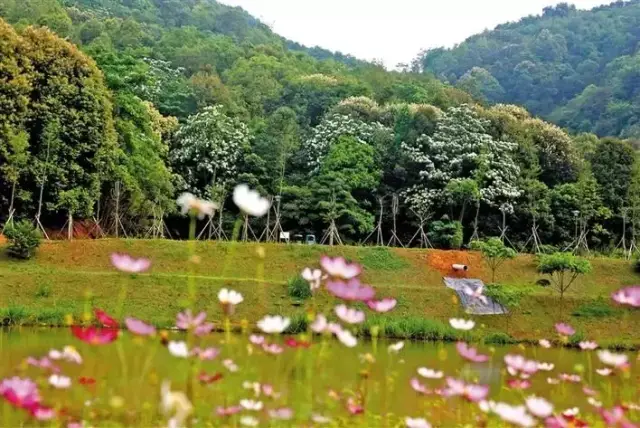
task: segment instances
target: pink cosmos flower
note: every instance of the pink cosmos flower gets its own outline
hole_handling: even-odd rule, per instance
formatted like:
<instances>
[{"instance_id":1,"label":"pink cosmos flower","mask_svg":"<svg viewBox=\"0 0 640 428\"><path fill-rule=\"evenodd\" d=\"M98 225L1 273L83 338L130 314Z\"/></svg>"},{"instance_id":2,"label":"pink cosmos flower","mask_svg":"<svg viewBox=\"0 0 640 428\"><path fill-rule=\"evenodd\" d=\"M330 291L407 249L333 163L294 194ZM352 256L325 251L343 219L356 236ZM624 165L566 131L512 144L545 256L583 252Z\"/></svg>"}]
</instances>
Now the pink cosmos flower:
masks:
<instances>
[{"instance_id":1,"label":"pink cosmos flower","mask_svg":"<svg viewBox=\"0 0 640 428\"><path fill-rule=\"evenodd\" d=\"M282 408L271 410L269 410L269 414L270 418L277 420L289 420L293 418L293 410L289 408L284 407Z\"/></svg>"},{"instance_id":2,"label":"pink cosmos flower","mask_svg":"<svg viewBox=\"0 0 640 428\"><path fill-rule=\"evenodd\" d=\"M597 396L598 394L599 393L595 390L587 386L583 386L583 388L582 389L586 396Z\"/></svg>"},{"instance_id":3,"label":"pink cosmos flower","mask_svg":"<svg viewBox=\"0 0 640 428\"><path fill-rule=\"evenodd\" d=\"M513 355L509 354L504 357L504 360L507 365L507 369L511 375L516 375L519 373L526 375L531 375L538 371L538 363L535 361L526 359L520 355Z\"/></svg>"},{"instance_id":4,"label":"pink cosmos flower","mask_svg":"<svg viewBox=\"0 0 640 428\"><path fill-rule=\"evenodd\" d=\"M40 421L48 421L52 419L56 416L55 412L52 408L38 404L31 408L30 411L31 415L36 419Z\"/></svg>"},{"instance_id":5,"label":"pink cosmos flower","mask_svg":"<svg viewBox=\"0 0 640 428\"><path fill-rule=\"evenodd\" d=\"M414 391L424 395L427 395L432 393L432 391L430 390L416 378L415 377L410 379L410 385Z\"/></svg>"},{"instance_id":6,"label":"pink cosmos flower","mask_svg":"<svg viewBox=\"0 0 640 428\"><path fill-rule=\"evenodd\" d=\"M528 380L524 379L510 379L507 381L507 385L512 389L517 389L522 390L527 389L531 386L531 382Z\"/></svg>"},{"instance_id":7,"label":"pink cosmos flower","mask_svg":"<svg viewBox=\"0 0 640 428\"><path fill-rule=\"evenodd\" d=\"M640 286L631 286L619 290L612 294L612 299L616 302L622 305L628 305L636 308L640 307Z\"/></svg>"},{"instance_id":8,"label":"pink cosmos flower","mask_svg":"<svg viewBox=\"0 0 640 428\"><path fill-rule=\"evenodd\" d=\"M610 410L603 408L599 411L602 418L605 422L608 427L635 428L638 426L628 420L625 414L625 410L620 406L616 406Z\"/></svg>"},{"instance_id":9,"label":"pink cosmos flower","mask_svg":"<svg viewBox=\"0 0 640 428\"><path fill-rule=\"evenodd\" d=\"M575 333L575 329L569 325L565 323L556 323L555 326L556 330L560 335L565 336L571 336Z\"/></svg>"},{"instance_id":10,"label":"pink cosmos flower","mask_svg":"<svg viewBox=\"0 0 640 428\"><path fill-rule=\"evenodd\" d=\"M349 280L356 277L361 273L362 269L360 265L353 263L349 263L342 257L331 258L327 256L323 256L320 261L321 266L329 276L342 279Z\"/></svg>"},{"instance_id":11,"label":"pink cosmos flower","mask_svg":"<svg viewBox=\"0 0 640 428\"><path fill-rule=\"evenodd\" d=\"M51 360L51 359L45 356L39 359L32 357L28 357L26 360L26 364L32 366L36 367L56 373L60 372L60 370Z\"/></svg>"},{"instance_id":12,"label":"pink cosmos flower","mask_svg":"<svg viewBox=\"0 0 640 428\"><path fill-rule=\"evenodd\" d=\"M356 310L357 309L350 308L343 304L342 304L335 307L335 312L338 317L343 321L350 324L356 324L364 322L365 316L364 312Z\"/></svg>"},{"instance_id":13,"label":"pink cosmos flower","mask_svg":"<svg viewBox=\"0 0 640 428\"><path fill-rule=\"evenodd\" d=\"M526 406L530 413L539 418L546 418L552 415L553 411L553 406L550 402L543 398L534 396L529 396L526 400Z\"/></svg>"},{"instance_id":14,"label":"pink cosmos flower","mask_svg":"<svg viewBox=\"0 0 640 428\"><path fill-rule=\"evenodd\" d=\"M209 323L205 322L206 318L206 312L203 311L194 317L190 309L188 309L183 312L177 314L176 325L179 329L186 330L193 329L194 333L198 336L202 336L207 334L211 332L214 327L213 323Z\"/></svg>"},{"instance_id":15,"label":"pink cosmos flower","mask_svg":"<svg viewBox=\"0 0 640 428\"><path fill-rule=\"evenodd\" d=\"M350 397L347 401L346 405L348 412L352 415L356 415L364 413L364 407L357 402L357 401Z\"/></svg>"},{"instance_id":16,"label":"pink cosmos flower","mask_svg":"<svg viewBox=\"0 0 640 428\"><path fill-rule=\"evenodd\" d=\"M198 347L194 347L190 352L191 356L197 356L200 360L205 361L213 360L220 354L220 350L214 347L210 347L202 349Z\"/></svg>"},{"instance_id":17,"label":"pink cosmos flower","mask_svg":"<svg viewBox=\"0 0 640 428\"><path fill-rule=\"evenodd\" d=\"M263 350L267 353L277 355L277 354L281 354L284 350L284 348L283 348L277 344L273 343L273 344L264 343L262 346Z\"/></svg>"},{"instance_id":18,"label":"pink cosmos flower","mask_svg":"<svg viewBox=\"0 0 640 428\"><path fill-rule=\"evenodd\" d=\"M327 324L328 325L326 316L322 314L318 314L310 326L312 330L316 333L320 333L324 332L327 328Z\"/></svg>"},{"instance_id":19,"label":"pink cosmos flower","mask_svg":"<svg viewBox=\"0 0 640 428\"><path fill-rule=\"evenodd\" d=\"M593 350L597 348L598 348L598 344L596 342L592 341L583 341L579 342L579 347L583 350Z\"/></svg>"},{"instance_id":20,"label":"pink cosmos flower","mask_svg":"<svg viewBox=\"0 0 640 428\"><path fill-rule=\"evenodd\" d=\"M375 311L379 313L385 313L391 311L395 307L397 303L396 299L390 298L385 298L381 300L373 300L367 301L367 304L370 309Z\"/></svg>"},{"instance_id":21,"label":"pink cosmos flower","mask_svg":"<svg viewBox=\"0 0 640 428\"><path fill-rule=\"evenodd\" d=\"M489 392L489 387L485 385L471 384L465 384L464 381L449 377L446 378L447 388L442 393L444 397L461 396L472 402L478 402L486 398Z\"/></svg>"},{"instance_id":22,"label":"pink cosmos flower","mask_svg":"<svg viewBox=\"0 0 640 428\"><path fill-rule=\"evenodd\" d=\"M243 410L241 406L236 406L224 407L218 406L216 409L216 413L218 416L225 417L231 416L238 413Z\"/></svg>"},{"instance_id":23,"label":"pink cosmos flower","mask_svg":"<svg viewBox=\"0 0 640 428\"><path fill-rule=\"evenodd\" d=\"M479 354L476 348L470 347L467 343L463 342L457 342L456 348L459 354L464 358L468 360L473 362L480 363L485 362L489 360L489 356L487 355Z\"/></svg>"},{"instance_id":24,"label":"pink cosmos flower","mask_svg":"<svg viewBox=\"0 0 640 428\"><path fill-rule=\"evenodd\" d=\"M355 278L350 280L346 283L342 281L328 281L326 286L328 291L335 296L347 301L368 301L374 299L375 292L373 288L367 285L361 284L358 279Z\"/></svg>"},{"instance_id":25,"label":"pink cosmos flower","mask_svg":"<svg viewBox=\"0 0 640 428\"><path fill-rule=\"evenodd\" d=\"M560 380L572 383L578 383L581 381L581 377L579 375L562 373L558 376Z\"/></svg>"},{"instance_id":26,"label":"pink cosmos flower","mask_svg":"<svg viewBox=\"0 0 640 428\"><path fill-rule=\"evenodd\" d=\"M117 269L123 272L132 273L140 273L145 271L149 269L151 265L151 261L149 259L143 258L136 259L126 254L112 253L110 258L113 266Z\"/></svg>"},{"instance_id":27,"label":"pink cosmos flower","mask_svg":"<svg viewBox=\"0 0 640 428\"><path fill-rule=\"evenodd\" d=\"M257 346L261 346L264 342L265 344L265 337L261 335L257 335L253 334L251 336L250 334L249 340L251 343Z\"/></svg>"},{"instance_id":28,"label":"pink cosmos flower","mask_svg":"<svg viewBox=\"0 0 640 428\"><path fill-rule=\"evenodd\" d=\"M117 329L109 328L97 328L92 326L88 327L72 326L71 329L73 335L77 338L86 343L93 345L104 345L112 342L116 340L119 332Z\"/></svg>"},{"instance_id":29,"label":"pink cosmos flower","mask_svg":"<svg viewBox=\"0 0 640 428\"><path fill-rule=\"evenodd\" d=\"M269 384L262 384L261 386L262 392L265 396L270 397L275 399L279 398L281 394L276 392L275 391L273 385Z\"/></svg>"},{"instance_id":30,"label":"pink cosmos flower","mask_svg":"<svg viewBox=\"0 0 640 428\"><path fill-rule=\"evenodd\" d=\"M96 308L94 312L96 319L100 322L103 327L110 328L119 328L119 324L114 318L110 316L104 311L100 309Z\"/></svg>"},{"instance_id":31,"label":"pink cosmos flower","mask_svg":"<svg viewBox=\"0 0 640 428\"><path fill-rule=\"evenodd\" d=\"M154 326L132 317L126 317L125 320L125 324L127 328L131 333L142 336L151 336L156 333L156 329Z\"/></svg>"},{"instance_id":32,"label":"pink cosmos flower","mask_svg":"<svg viewBox=\"0 0 640 428\"><path fill-rule=\"evenodd\" d=\"M17 377L7 378L3 379L0 383L0 395L13 406L29 410L35 408L40 402L40 395L36 384L31 379L23 378Z\"/></svg>"}]
</instances>

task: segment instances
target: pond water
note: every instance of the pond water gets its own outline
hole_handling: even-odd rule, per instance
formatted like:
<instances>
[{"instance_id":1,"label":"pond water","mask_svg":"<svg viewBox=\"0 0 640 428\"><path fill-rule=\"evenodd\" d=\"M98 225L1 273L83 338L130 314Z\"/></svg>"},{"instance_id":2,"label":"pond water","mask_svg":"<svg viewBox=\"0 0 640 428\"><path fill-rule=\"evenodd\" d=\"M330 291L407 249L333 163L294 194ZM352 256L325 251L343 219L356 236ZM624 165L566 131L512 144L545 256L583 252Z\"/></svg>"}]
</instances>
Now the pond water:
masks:
<instances>
[{"instance_id":1,"label":"pond water","mask_svg":"<svg viewBox=\"0 0 640 428\"><path fill-rule=\"evenodd\" d=\"M639 383L640 373L636 353L626 352L631 365L623 370L615 369L613 375L603 376L594 371L604 367L595 351L578 351L566 349L515 346L505 347L476 346L479 351L491 357L486 363L470 363L459 355L455 344L406 342L398 352L389 352L390 341L361 341L355 348L348 348L333 339L315 336L308 347L291 347L284 342L292 336L267 336L269 342L281 345L283 353L273 355L250 343L248 335L210 334L196 344L202 348L214 347L221 352L212 360L174 357L158 337L135 337L123 331L115 342L99 346L90 345L75 338L68 329L13 328L0 330L0 379L16 376L33 379L38 385L42 403L53 407L61 424L83 421L85 426L121 425L128 426L158 426L166 424L168 418L160 411L161 385L164 380L171 380L171 390L185 392L195 407L187 422L197 426L239 426L243 416L250 415L263 426L310 426L324 421L317 415L329 418L338 426L401 426L406 416L426 418L433 426L482 425L497 426L499 420L482 412L477 404L457 396L445 398L437 394L424 395L415 391L410 384L413 377L431 391L445 386L445 379L428 379L418 375L417 368L424 367L442 371L447 376L488 385L490 389L488 399L522 405L526 397L533 394L547 398L559 413L566 408L579 407L580 417L595 426L604 426L596 407L589 400L584 388L592 388L592 401L600 401L607 408L621 403L630 406L625 417L631 421L640 419L636 405L640 405ZM71 344L83 358L82 364L54 361L61 373L71 379L70 388L55 388L49 384L49 369L26 365L27 357L44 357L52 349L61 350ZM551 371L539 370L527 380L532 385L525 390L512 389L507 383L515 377L507 373L504 358L508 353L555 365ZM4 427L33 422L27 411L15 407L5 400L0 421ZM216 416L216 407L238 405L243 398L263 402L262 410L244 410L229 418ZM268 411L285 407L293 410L293 419L287 421L277 420ZM265 394L265 387L258 392L244 382L272 385L276 394ZM177 332L169 332L170 340L197 340ZM548 381L561 378L561 374L580 375L580 380ZM201 373L206 373L209 379L199 379ZM236 372L229 363L228 358L237 366Z\"/></svg>"}]
</instances>

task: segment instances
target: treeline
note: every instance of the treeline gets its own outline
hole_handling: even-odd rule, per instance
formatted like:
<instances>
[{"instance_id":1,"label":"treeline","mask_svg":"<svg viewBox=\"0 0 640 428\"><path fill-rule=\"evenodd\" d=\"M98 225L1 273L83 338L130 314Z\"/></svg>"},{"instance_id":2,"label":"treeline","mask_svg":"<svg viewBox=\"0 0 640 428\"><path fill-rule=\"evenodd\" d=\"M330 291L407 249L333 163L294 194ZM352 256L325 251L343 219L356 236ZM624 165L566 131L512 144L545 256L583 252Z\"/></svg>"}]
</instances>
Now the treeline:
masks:
<instances>
[{"instance_id":1,"label":"treeline","mask_svg":"<svg viewBox=\"0 0 640 428\"><path fill-rule=\"evenodd\" d=\"M513 243L526 243L535 224L542 244L568 245L578 228L592 247L615 247L625 226L628 239L632 235L639 182L635 152L627 142L584 134L574 137L515 106L499 105L489 108L474 105L469 95L425 75L387 72L375 65L315 59L306 53L290 51L281 39L258 44L247 37L218 33L215 13L198 25L178 26L170 21L178 12L157 16L167 6L161 0L129 2L130 15L118 12L121 2L68 0L64 3L36 1L0 7L15 27L3 21L0 28L0 214L5 221L12 205L17 217L33 218L41 207L44 225L60 227L68 216L90 219L95 216L112 232L117 218L129 233L142 235L159 215L170 216L175 212L175 197L184 190L221 202L240 181L280 200L283 229L321 236L333 221L345 242L359 242L375 230L382 201L384 241L391 239L394 222L396 236L406 245L423 220L433 245L454 246L473 237L499 235L503 229ZM190 21L214 2L171 2ZM227 202L223 226L229 228L235 214L233 204ZM47 29L27 26L32 22L56 28L68 41ZM267 218L252 223L258 235ZM168 225L175 229L184 223L176 220Z\"/></svg>"},{"instance_id":2,"label":"treeline","mask_svg":"<svg viewBox=\"0 0 640 428\"><path fill-rule=\"evenodd\" d=\"M640 55L637 48L640 38L640 0L618 1L589 11L579 10L565 3L545 8L543 15L526 17L517 22L500 25L494 30L475 35L452 49L432 49L423 54L414 62L416 66L490 103L501 102L523 105L532 112L576 132L591 132L601 136L613 136L636 139L640 137Z\"/></svg>"}]
</instances>

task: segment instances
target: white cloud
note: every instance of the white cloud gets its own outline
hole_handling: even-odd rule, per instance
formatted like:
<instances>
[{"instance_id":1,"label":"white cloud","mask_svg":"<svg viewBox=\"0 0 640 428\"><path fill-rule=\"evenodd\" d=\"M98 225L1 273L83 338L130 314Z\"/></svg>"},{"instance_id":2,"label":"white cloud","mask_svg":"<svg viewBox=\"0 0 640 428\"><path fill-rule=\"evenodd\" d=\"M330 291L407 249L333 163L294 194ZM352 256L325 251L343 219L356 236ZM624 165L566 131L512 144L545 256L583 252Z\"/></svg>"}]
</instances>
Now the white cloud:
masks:
<instances>
[{"instance_id":1,"label":"white cloud","mask_svg":"<svg viewBox=\"0 0 640 428\"><path fill-rule=\"evenodd\" d=\"M240 6L272 27L275 32L291 40L310 46L317 45L324 48L350 54L366 60L381 59L388 68L400 62L410 62L421 49L454 45L474 34L509 21L515 21L527 15L541 13L544 7L563 2L555 0L337 0L219 0L227 5ZM611 2L599 0L573 0L577 8L586 9Z\"/></svg>"}]
</instances>

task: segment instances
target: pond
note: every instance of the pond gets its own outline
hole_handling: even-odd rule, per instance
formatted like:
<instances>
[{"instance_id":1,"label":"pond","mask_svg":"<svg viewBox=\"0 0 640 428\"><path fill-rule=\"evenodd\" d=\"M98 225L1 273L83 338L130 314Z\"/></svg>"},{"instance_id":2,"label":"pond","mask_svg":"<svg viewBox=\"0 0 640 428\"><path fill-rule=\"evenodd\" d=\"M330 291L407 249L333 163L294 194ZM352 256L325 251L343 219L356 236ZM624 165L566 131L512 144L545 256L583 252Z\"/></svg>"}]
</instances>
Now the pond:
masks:
<instances>
[{"instance_id":1,"label":"pond","mask_svg":"<svg viewBox=\"0 0 640 428\"><path fill-rule=\"evenodd\" d=\"M598 404L607 410L619 405L627 406L619 416L628 422L640 420L639 365L636 353L626 352L629 363L616 368L606 377L595 370L605 368L596 351L577 351L564 348L472 346L490 358L486 362L474 363L462 358L455 344L405 342L402 348L394 342L379 340L361 341L352 349L327 336L264 336L267 343L279 345L266 350L255 335L251 341L249 335L216 333L197 338L174 331L148 337L139 337L123 331L113 343L97 346L80 341L67 329L12 328L0 330L0 380L16 376L37 382L41 404L52 409L53 417L63 426L162 426L173 416L189 415L183 423L193 426L237 426L258 423L262 426L315 426L327 422L331 426L405 426L405 417L424 418L434 426L479 425L500 426L498 417L482 410L470 387L455 392L456 386L447 382L447 377L489 386L488 399L521 406L531 394L546 398L554 407L554 413L563 421L578 418L596 426L605 426ZM0 409L2 426L32 425L36 422L26 409L8 398L4 390L5 400ZM200 358L173 356L166 343L184 340L201 349ZM82 359L82 363L72 362L74 354L71 350L61 359L38 363L39 367L27 363L29 357L40 358L69 345L73 346ZM506 371L505 355L518 355L550 366L539 365L527 375L522 361L509 359L512 370L522 365L519 375ZM514 410L519 425L531 427L531 414L520 415ZM423 377L427 372L420 367L444 372L442 378ZM169 400L171 410L165 415L160 405L162 398ZM163 381L169 381L171 393L160 394ZM563 410L579 408L577 416L569 414L561 417ZM192 410L180 399L187 399L194 405ZM57 369L63 378L50 378ZM182 353L171 343L173 354ZM218 415L223 409L232 415ZM497 411L504 420L510 416Z\"/></svg>"}]
</instances>

